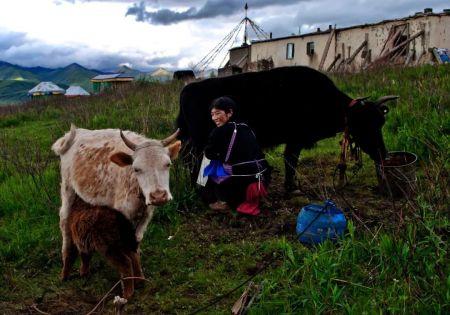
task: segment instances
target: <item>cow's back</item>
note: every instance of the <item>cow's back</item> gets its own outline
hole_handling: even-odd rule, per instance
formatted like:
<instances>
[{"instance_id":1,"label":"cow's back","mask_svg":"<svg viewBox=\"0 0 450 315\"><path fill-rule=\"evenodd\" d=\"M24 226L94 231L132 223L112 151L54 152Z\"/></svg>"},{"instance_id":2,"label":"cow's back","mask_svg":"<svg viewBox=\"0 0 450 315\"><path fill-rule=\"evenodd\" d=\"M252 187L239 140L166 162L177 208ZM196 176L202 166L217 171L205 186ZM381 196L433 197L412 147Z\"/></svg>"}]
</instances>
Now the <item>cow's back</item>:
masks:
<instances>
[{"instance_id":1,"label":"cow's back","mask_svg":"<svg viewBox=\"0 0 450 315\"><path fill-rule=\"evenodd\" d=\"M334 84L326 75L307 67L284 67L260 72L246 73L220 78L214 78L189 84L183 89L180 99L180 116L178 120L181 128L188 128L187 133L198 145L203 146L210 131L214 128L208 109L213 99L224 95L228 95L235 99L239 106L239 118L250 125L257 135L258 139L263 147L290 142L299 142L310 144L321 138L334 135L332 130L328 126L334 123L335 117L343 106L350 98L337 89Z\"/></svg>"},{"instance_id":2,"label":"cow's back","mask_svg":"<svg viewBox=\"0 0 450 315\"><path fill-rule=\"evenodd\" d=\"M119 167L110 160L111 155L120 151L130 154L132 154L131 150L124 144L117 129L89 130L79 128L76 131L76 135L72 145L68 151L61 158L61 171L64 184L69 185L73 188L77 195L81 197L84 201L94 205L107 206L112 208L119 209L127 216L140 206L142 202L139 196L140 190L137 180L134 175L131 167ZM125 135L137 143L145 142L145 138L132 132L124 132Z\"/></svg>"}]
</instances>

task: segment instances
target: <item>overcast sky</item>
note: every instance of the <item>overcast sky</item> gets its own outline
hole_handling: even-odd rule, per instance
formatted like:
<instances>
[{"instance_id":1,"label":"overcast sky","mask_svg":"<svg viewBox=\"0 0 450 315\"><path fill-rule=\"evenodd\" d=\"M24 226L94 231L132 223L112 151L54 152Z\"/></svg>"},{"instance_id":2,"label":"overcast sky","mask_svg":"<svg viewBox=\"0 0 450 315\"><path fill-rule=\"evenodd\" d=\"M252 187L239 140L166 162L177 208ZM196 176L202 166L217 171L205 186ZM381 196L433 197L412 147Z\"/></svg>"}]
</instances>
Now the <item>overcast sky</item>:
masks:
<instances>
[{"instance_id":1,"label":"overcast sky","mask_svg":"<svg viewBox=\"0 0 450 315\"><path fill-rule=\"evenodd\" d=\"M248 1L249 8L248 15L267 32L272 32L274 37L286 36L297 32L306 33L314 30L318 27L327 28L329 24L337 24L338 28L352 25L377 22L386 19L405 17L430 6L436 13L450 7L444 0L244 0L149 0L143 1L117 0L0 0L0 60L24 66L62 67L74 62L89 68L108 70L116 69L119 64L126 64L138 69L145 70L160 66L170 68L185 68L196 63L224 38L239 22L244 16L244 4ZM241 44L243 37L239 36L233 46ZM222 54L213 65L216 66L224 59Z\"/></svg>"}]
</instances>

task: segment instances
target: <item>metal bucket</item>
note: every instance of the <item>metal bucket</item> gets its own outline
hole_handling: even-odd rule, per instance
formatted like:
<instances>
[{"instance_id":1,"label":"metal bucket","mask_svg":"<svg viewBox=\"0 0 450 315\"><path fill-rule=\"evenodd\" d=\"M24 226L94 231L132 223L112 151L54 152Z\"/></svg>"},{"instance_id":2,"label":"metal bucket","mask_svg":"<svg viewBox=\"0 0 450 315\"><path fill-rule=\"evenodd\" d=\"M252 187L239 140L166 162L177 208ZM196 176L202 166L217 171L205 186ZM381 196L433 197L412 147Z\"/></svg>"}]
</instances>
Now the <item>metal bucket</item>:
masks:
<instances>
[{"instance_id":1,"label":"metal bucket","mask_svg":"<svg viewBox=\"0 0 450 315\"><path fill-rule=\"evenodd\" d=\"M393 151L387 153L387 158L379 164L376 164L376 171L380 189L383 194L392 197L411 197L416 190L417 179L416 174L416 170L417 156L413 153L401 151Z\"/></svg>"}]
</instances>

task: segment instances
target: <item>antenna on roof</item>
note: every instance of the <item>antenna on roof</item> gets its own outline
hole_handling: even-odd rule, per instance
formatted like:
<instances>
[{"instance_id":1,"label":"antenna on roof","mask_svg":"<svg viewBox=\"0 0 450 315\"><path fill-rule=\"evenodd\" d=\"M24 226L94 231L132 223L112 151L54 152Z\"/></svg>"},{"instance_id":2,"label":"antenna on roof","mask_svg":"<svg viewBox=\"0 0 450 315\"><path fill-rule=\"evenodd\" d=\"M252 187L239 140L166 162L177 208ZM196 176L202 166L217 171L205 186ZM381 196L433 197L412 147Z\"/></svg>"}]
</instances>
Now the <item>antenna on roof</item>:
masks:
<instances>
[{"instance_id":1,"label":"antenna on roof","mask_svg":"<svg viewBox=\"0 0 450 315\"><path fill-rule=\"evenodd\" d=\"M258 39L262 40L269 39L270 35L268 34L259 26L252 20L248 17L247 13L248 9L248 4L246 3L244 7L245 11L245 16L227 36L220 42L205 56L193 67L194 72L203 73L207 68L227 46L231 43L230 50L237 39L241 34L242 28L244 25L244 41L241 46L246 46L249 39L248 34L249 29L248 26L250 26L253 31ZM228 53L224 55L224 61L228 54Z\"/></svg>"},{"instance_id":2,"label":"antenna on roof","mask_svg":"<svg viewBox=\"0 0 450 315\"><path fill-rule=\"evenodd\" d=\"M248 9L248 3L245 3L244 10L245 8L245 13L244 24L245 22L244 29L244 39L243 44L247 44L247 27L248 19L247 15Z\"/></svg>"}]
</instances>

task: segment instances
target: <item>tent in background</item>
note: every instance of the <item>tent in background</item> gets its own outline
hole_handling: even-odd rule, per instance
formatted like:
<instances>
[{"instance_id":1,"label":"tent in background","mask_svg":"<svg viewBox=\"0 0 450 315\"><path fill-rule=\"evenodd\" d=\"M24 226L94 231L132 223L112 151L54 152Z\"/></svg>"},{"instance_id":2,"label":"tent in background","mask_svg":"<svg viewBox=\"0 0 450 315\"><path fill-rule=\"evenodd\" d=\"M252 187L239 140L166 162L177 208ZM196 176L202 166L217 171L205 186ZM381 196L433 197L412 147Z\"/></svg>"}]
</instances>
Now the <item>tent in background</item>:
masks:
<instances>
[{"instance_id":1,"label":"tent in background","mask_svg":"<svg viewBox=\"0 0 450 315\"><path fill-rule=\"evenodd\" d=\"M154 71L150 74L150 78L153 80L161 82L164 82L171 81L173 77L173 72L167 70L163 68L158 68L158 69Z\"/></svg>"},{"instance_id":2,"label":"tent in background","mask_svg":"<svg viewBox=\"0 0 450 315\"><path fill-rule=\"evenodd\" d=\"M28 91L28 95L32 97L47 95L61 95L65 93L65 90L61 88L52 82L40 82L40 83L30 90Z\"/></svg>"},{"instance_id":3,"label":"tent in background","mask_svg":"<svg viewBox=\"0 0 450 315\"><path fill-rule=\"evenodd\" d=\"M89 96L90 94L80 86L70 86L66 91L65 96L68 97L86 96Z\"/></svg>"}]
</instances>

